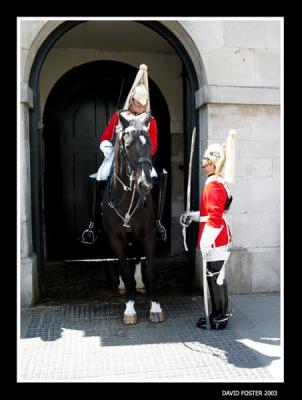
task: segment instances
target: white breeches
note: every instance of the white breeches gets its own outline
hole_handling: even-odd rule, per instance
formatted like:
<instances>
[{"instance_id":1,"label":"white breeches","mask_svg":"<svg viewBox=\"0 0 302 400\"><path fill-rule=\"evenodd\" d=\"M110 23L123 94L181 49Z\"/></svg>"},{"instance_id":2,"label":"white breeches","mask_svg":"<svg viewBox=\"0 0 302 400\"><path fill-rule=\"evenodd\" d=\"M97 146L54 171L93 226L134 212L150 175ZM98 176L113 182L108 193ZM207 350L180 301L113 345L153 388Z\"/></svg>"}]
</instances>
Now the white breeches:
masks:
<instances>
[{"instance_id":1,"label":"white breeches","mask_svg":"<svg viewBox=\"0 0 302 400\"><path fill-rule=\"evenodd\" d=\"M110 173L110 172L114 157L114 148L107 158L104 159L97 173L90 175L90 177L94 178L98 181L104 180L105 181L107 180ZM151 175L150 173L151 178L153 177L157 177L157 174L153 166L152 165Z\"/></svg>"},{"instance_id":2,"label":"white breeches","mask_svg":"<svg viewBox=\"0 0 302 400\"><path fill-rule=\"evenodd\" d=\"M207 256L207 261L216 261L225 260L228 256L228 250L229 246L227 245L223 246L221 246L213 248L212 247Z\"/></svg>"},{"instance_id":3,"label":"white breeches","mask_svg":"<svg viewBox=\"0 0 302 400\"><path fill-rule=\"evenodd\" d=\"M110 172L114 157L114 151L112 151L107 158L104 159L97 173L96 178L97 181L106 180L107 180L108 177Z\"/></svg>"}]
</instances>

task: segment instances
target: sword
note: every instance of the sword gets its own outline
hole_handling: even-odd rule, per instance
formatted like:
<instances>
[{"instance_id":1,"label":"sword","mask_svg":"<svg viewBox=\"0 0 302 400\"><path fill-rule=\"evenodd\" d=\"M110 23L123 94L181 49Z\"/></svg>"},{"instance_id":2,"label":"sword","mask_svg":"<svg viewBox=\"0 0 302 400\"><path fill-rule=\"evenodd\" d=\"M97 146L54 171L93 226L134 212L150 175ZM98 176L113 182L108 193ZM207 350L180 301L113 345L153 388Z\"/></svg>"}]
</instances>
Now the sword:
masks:
<instances>
[{"instance_id":1,"label":"sword","mask_svg":"<svg viewBox=\"0 0 302 400\"><path fill-rule=\"evenodd\" d=\"M120 100L122 92L124 81L124 77L123 77L120 90L119 96L116 109L116 113L118 111Z\"/></svg>"},{"instance_id":2,"label":"sword","mask_svg":"<svg viewBox=\"0 0 302 400\"><path fill-rule=\"evenodd\" d=\"M207 265L206 258L204 255L202 255L203 259L203 285L204 303L205 311L206 325L206 329L210 329L209 313L208 304L208 286L206 273L207 269Z\"/></svg>"},{"instance_id":3,"label":"sword","mask_svg":"<svg viewBox=\"0 0 302 400\"><path fill-rule=\"evenodd\" d=\"M187 192L186 211L188 212L190 211L191 195L191 185L192 167L192 163L194 147L195 143L196 131L196 127L194 127L192 135L191 148L190 153L189 168L188 181L187 188ZM189 251L186 243L186 230L187 226L186 224L182 224L182 232L184 240L184 245L185 251Z\"/></svg>"}]
</instances>

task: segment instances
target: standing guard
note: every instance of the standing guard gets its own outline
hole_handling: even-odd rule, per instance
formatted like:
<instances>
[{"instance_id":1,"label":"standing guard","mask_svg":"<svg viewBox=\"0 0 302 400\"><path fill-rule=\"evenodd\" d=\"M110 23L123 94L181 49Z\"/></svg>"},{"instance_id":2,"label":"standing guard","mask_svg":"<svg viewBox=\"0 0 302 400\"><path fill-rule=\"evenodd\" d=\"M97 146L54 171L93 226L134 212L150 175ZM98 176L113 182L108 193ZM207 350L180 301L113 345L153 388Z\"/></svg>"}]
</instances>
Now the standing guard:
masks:
<instances>
[{"instance_id":1,"label":"standing guard","mask_svg":"<svg viewBox=\"0 0 302 400\"><path fill-rule=\"evenodd\" d=\"M144 121L148 113L150 113L150 105L147 66L143 63L140 67L122 110L113 114L104 132L100 138L100 149L104 155L104 159L97 173L90 175L90 220L88 228L83 231L81 238L81 242L85 244L91 244L95 243L101 224L101 214L102 210L101 203L102 199L113 164L114 156L114 146L116 135L122 132L122 126L119 118L119 114L128 121L137 120L138 122ZM157 240L166 240L166 231L161 222L162 215L158 213L162 209L161 204L156 205L158 191L160 194L159 199L163 200L165 196L162 192L164 187L162 178L159 185L158 181L157 174L153 166L152 168L151 175L154 188L151 192L153 200L156 217L155 235ZM148 127L152 148L152 156L155 155L157 148L157 135L158 131L156 119L152 115Z\"/></svg>"},{"instance_id":2,"label":"standing guard","mask_svg":"<svg viewBox=\"0 0 302 400\"><path fill-rule=\"evenodd\" d=\"M214 144L210 145L205 152L202 161L202 168L207 176L204 189L201 198L199 211L187 211L183 213L180 219L181 223L187 226L193 221L200 223L198 238L198 247L202 254L205 278L204 282L205 310L206 316L200 318L197 323L197 327L206 329L209 321L210 329L222 329L226 328L230 315L228 308L228 290L225 275L225 265L230 255L229 248L232 239L226 216L232 201L232 197L227 183L233 183L235 170L235 143L236 131L231 130L228 137L226 145ZM211 314L207 316L207 290L206 285L208 285L210 295L212 310ZM225 173L223 178L220 174L224 166L225 163Z\"/></svg>"}]
</instances>

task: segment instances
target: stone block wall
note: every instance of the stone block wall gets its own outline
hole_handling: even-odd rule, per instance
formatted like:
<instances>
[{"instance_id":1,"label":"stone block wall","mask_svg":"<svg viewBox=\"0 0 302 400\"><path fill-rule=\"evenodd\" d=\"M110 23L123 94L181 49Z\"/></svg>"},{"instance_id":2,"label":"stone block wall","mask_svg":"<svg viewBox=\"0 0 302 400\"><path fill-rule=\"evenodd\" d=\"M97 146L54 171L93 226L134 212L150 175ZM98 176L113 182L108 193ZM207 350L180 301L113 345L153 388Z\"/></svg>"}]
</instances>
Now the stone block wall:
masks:
<instances>
[{"instance_id":1,"label":"stone block wall","mask_svg":"<svg viewBox=\"0 0 302 400\"><path fill-rule=\"evenodd\" d=\"M229 185L234 199L228 215L228 219L233 237L230 257L226 273L231 294L279 291L280 285L280 201L281 198L279 165L280 161L280 106L215 104L209 104L203 108L203 115L207 112L208 140L201 143L201 153L207 144L225 142L229 129L233 128L237 130L236 151L236 171L235 184ZM202 263L200 255L196 254L197 263ZM200 283L197 276L197 284Z\"/></svg>"}]
</instances>

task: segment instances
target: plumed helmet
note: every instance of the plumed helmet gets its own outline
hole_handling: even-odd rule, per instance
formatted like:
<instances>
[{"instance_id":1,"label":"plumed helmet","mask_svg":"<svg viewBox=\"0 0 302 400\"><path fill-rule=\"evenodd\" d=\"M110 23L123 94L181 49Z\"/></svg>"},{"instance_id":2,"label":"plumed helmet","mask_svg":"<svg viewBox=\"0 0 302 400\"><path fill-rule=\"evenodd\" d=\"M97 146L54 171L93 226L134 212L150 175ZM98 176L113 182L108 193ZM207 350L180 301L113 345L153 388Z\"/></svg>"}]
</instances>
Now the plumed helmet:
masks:
<instances>
[{"instance_id":1,"label":"plumed helmet","mask_svg":"<svg viewBox=\"0 0 302 400\"><path fill-rule=\"evenodd\" d=\"M226 146L215 143L216 144L211 144L207 149L204 154L204 157L209 159L215 166L215 174L218 175L221 171L223 168L226 157L226 152L225 147Z\"/></svg>"},{"instance_id":2,"label":"plumed helmet","mask_svg":"<svg viewBox=\"0 0 302 400\"><path fill-rule=\"evenodd\" d=\"M150 112L150 98L149 93L148 76L148 72L147 74L148 69L147 65L143 64L141 64L137 73L136 77L127 97L124 107L124 109L129 109L131 102L132 98L134 98L142 104L146 106L146 112Z\"/></svg>"},{"instance_id":3,"label":"plumed helmet","mask_svg":"<svg viewBox=\"0 0 302 400\"><path fill-rule=\"evenodd\" d=\"M235 140L237 136L237 132L232 128L229 132L226 143L222 145L220 144L211 144L204 153L204 157L208 158L215 166L215 175L219 175L225 165L224 180L228 183L233 183L235 175Z\"/></svg>"},{"instance_id":4,"label":"plumed helmet","mask_svg":"<svg viewBox=\"0 0 302 400\"><path fill-rule=\"evenodd\" d=\"M133 91L132 98L136 99L139 102L143 105L146 106L148 102L149 98L149 95L147 90L144 84L140 84L136 86Z\"/></svg>"}]
</instances>

